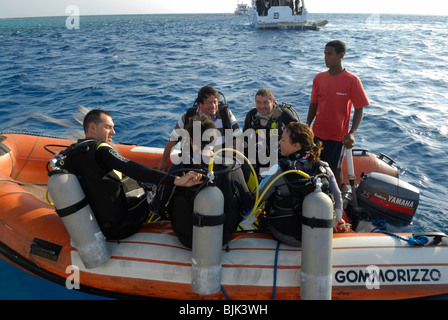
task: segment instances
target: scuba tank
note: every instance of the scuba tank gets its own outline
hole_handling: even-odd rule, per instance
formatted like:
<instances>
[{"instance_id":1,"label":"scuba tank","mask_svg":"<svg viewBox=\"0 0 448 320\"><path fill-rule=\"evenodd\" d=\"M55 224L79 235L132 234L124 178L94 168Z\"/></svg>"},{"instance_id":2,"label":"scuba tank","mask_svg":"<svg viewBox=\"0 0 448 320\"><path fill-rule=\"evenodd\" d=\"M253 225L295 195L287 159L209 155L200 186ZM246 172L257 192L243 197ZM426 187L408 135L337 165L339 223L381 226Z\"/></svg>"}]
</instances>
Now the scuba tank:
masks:
<instances>
[{"instance_id":1,"label":"scuba tank","mask_svg":"<svg viewBox=\"0 0 448 320\"><path fill-rule=\"evenodd\" d=\"M330 300L332 291L332 252L333 234L332 229L333 225L333 203L329 196L322 192L322 184L319 178L317 178L315 191L305 196L303 203L302 232L303 237L302 246L301 271L301 298L304 300Z\"/></svg>"},{"instance_id":2,"label":"scuba tank","mask_svg":"<svg viewBox=\"0 0 448 320\"><path fill-rule=\"evenodd\" d=\"M215 294L220 290L221 284L222 250L222 245L223 226L225 218L224 207L224 195L218 187L214 186L207 186L198 193L194 201L193 230L192 253L191 282L191 288L195 293L205 295Z\"/></svg>"},{"instance_id":3,"label":"scuba tank","mask_svg":"<svg viewBox=\"0 0 448 320\"><path fill-rule=\"evenodd\" d=\"M71 239L73 245L77 250L86 268L94 268L104 263L110 259L111 254L106 242L106 239L99 227L96 219L85 195L76 176L58 168L58 164L63 164L63 156L59 155L50 161L53 171L49 172L50 177L48 181L47 187L55 205L56 211L60 217Z\"/></svg>"}]
</instances>

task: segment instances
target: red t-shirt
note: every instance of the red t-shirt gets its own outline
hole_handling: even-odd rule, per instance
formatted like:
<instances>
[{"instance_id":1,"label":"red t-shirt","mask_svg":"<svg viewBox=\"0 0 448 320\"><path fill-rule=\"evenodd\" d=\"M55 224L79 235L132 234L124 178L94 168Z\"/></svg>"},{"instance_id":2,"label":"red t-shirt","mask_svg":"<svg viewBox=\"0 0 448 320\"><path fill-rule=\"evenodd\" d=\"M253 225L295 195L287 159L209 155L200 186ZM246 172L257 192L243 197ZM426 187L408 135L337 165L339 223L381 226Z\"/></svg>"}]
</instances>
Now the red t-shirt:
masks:
<instances>
[{"instance_id":1,"label":"red t-shirt","mask_svg":"<svg viewBox=\"0 0 448 320\"><path fill-rule=\"evenodd\" d=\"M313 130L314 134L321 139L327 140L342 141L344 137L349 131L351 110L352 104L356 109L370 105L360 79L355 75L345 70L343 72L335 76L330 75L328 71L317 74L313 82L311 97L311 102L318 104Z\"/></svg>"}]
</instances>

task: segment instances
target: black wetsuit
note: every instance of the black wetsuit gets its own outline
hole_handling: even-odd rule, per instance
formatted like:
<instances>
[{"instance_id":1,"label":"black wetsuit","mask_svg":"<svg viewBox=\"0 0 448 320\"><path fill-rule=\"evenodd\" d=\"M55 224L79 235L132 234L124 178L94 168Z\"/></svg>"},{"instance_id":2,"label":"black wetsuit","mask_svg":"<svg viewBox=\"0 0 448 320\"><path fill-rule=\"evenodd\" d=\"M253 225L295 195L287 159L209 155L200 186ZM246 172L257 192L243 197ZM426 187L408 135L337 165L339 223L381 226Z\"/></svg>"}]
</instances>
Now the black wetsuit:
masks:
<instances>
[{"instance_id":1,"label":"black wetsuit","mask_svg":"<svg viewBox=\"0 0 448 320\"><path fill-rule=\"evenodd\" d=\"M108 144L101 141L89 139L83 139L68 148L67 156L63 169L76 174L87 197L100 227L105 236L109 239L121 239L129 236L138 231L150 211L145 192L137 181L158 184L164 177L169 183L174 183L174 177L166 177L167 174L150 168L132 161L120 155L118 151Z\"/></svg>"},{"instance_id":2,"label":"black wetsuit","mask_svg":"<svg viewBox=\"0 0 448 320\"><path fill-rule=\"evenodd\" d=\"M243 210L247 211L253 207L253 198L246 184L245 178L242 169L237 167L215 164L214 169L216 173L214 184L222 191L225 200L224 205L224 212L225 216L223 226L223 245L227 244L236 230L242 219L241 212ZM180 241L187 247L192 247L193 223L194 199L197 193L203 185L188 188L182 187L178 187L174 188L174 184L167 182L158 190L155 200L158 202L157 206L165 208L170 218L173 229L176 233ZM172 172L177 175L181 175L188 170L201 169L207 169L207 165L203 164L192 165L178 164L171 166L168 172Z\"/></svg>"}]
</instances>

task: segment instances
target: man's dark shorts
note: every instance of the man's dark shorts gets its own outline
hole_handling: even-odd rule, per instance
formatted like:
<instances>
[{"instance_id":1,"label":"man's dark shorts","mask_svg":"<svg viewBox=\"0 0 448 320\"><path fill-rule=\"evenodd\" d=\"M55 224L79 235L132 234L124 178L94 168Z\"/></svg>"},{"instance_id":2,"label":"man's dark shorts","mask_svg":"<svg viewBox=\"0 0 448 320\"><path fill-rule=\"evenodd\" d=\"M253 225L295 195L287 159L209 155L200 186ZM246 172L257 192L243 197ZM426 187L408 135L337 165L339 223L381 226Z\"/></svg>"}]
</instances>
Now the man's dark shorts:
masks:
<instances>
[{"instance_id":1,"label":"man's dark shorts","mask_svg":"<svg viewBox=\"0 0 448 320\"><path fill-rule=\"evenodd\" d=\"M323 143L323 148L320 159L328 163L333 172L336 169L341 167L344 156L345 149L342 142L338 141L329 140L325 140L315 137L315 139L319 140Z\"/></svg>"}]
</instances>

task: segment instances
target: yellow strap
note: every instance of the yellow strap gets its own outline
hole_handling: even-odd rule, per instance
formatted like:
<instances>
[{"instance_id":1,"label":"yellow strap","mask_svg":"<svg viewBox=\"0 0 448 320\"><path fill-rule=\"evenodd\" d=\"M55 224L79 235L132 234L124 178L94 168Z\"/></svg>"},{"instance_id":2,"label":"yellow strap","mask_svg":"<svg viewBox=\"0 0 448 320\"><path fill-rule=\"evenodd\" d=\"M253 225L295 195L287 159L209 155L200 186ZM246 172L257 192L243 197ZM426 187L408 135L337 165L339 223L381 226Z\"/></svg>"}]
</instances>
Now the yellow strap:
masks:
<instances>
[{"instance_id":1,"label":"yellow strap","mask_svg":"<svg viewBox=\"0 0 448 320\"><path fill-rule=\"evenodd\" d=\"M113 148L112 147L110 144L103 142L102 144L101 142L98 146L96 150L100 149L99 148L104 146L105 147Z\"/></svg>"},{"instance_id":2,"label":"yellow strap","mask_svg":"<svg viewBox=\"0 0 448 320\"><path fill-rule=\"evenodd\" d=\"M97 150L101 147L107 147L111 148L113 147L109 144L104 142L99 144L96 150ZM113 170L117 176L118 176L121 181L123 177L123 174L121 172L114 169Z\"/></svg>"},{"instance_id":3,"label":"yellow strap","mask_svg":"<svg viewBox=\"0 0 448 320\"><path fill-rule=\"evenodd\" d=\"M120 172L114 169L113 170L115 174L116 172L116 174L119 178L121 181L123 177L123 174Z\"/></svg>"},{"instance_id":4,"label":"yellow strap","mask_svg":"<svg viewBox=\"0 0 448 320\"><path fill-rule=\"evenodd\" d=\"M255 174L251 172L249 178L247 182L247 185L252 194L255 194L256 192L256 188L258 188L258 179Z\"/></svg>"}]
</instances>

